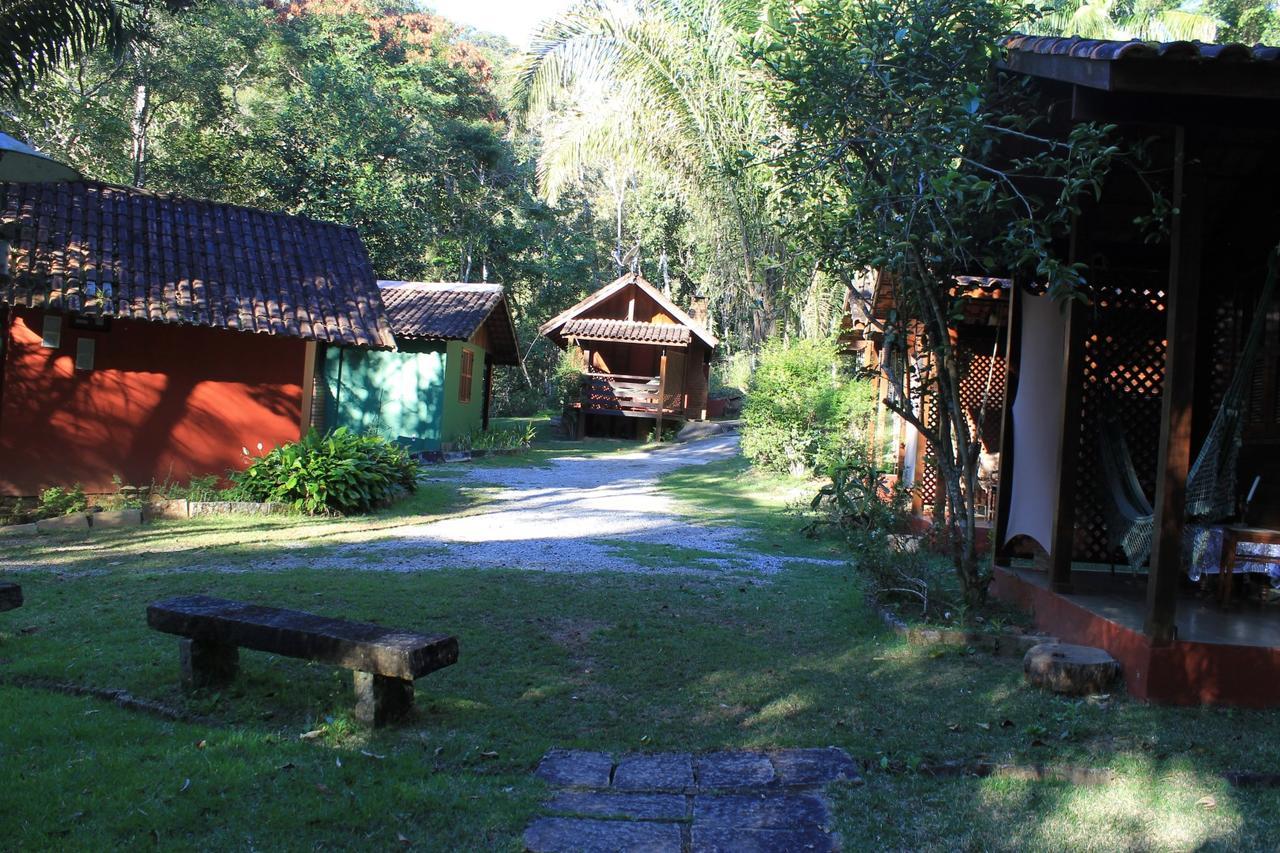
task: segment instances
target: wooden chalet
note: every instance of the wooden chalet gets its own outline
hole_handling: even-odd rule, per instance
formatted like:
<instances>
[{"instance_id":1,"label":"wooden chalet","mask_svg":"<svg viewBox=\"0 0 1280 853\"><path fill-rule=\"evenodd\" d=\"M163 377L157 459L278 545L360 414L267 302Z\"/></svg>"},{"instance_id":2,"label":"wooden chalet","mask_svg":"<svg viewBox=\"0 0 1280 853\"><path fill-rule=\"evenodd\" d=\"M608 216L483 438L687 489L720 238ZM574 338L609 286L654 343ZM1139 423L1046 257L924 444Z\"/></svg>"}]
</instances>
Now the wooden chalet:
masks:
<instances>
[{"instance_id":1,"label":"wooden chalet","mask_svg":"<svg viewBox=\"0 0 1280 853\"><path fill-rule=\"evenodd\" d=\"M630 272L545 323L539 330L561 348L575 354L583 369L581 396L569 405L578 435L597 434L642 436L652 427L660 438L665 421L706 420L710 365L718 342L699 320L693 318L637 273Z\"/></svg>"},{"instance_id":2,"label":"wooden chalet","mask_svg":"<svg viewBox=\"0 0 1280 853\"><path fill-rule=\"evenodd\" d=\"M1012 289L996 535L995 593L1031 609L1040 628L1066 641L1102 646L1121 661L1128 690L1137 697L1180 703L1218 702L1254 706L1280 706L1280 610L1274 603L1280 568L1265 550L1280 537L1280 310L1267 270L1280 234L1280 48L1185 43L1150 44L1016 36L1006 41L1002 73L1034 78L1045 132L1064 139L1076 122L1112 122L1127 141L1150 140L1146 180L1167 180L1172 213L1167 238L1152 240L1134 221L1151 210L1150 190L1136 174L1117 165L1099 199L1080 214L1062 252L1090 268L1086 299L1058 304L1032 286ZM1021 548L1036 553L1033 561L1016 559Z\"/></svg>"}]
</instances>

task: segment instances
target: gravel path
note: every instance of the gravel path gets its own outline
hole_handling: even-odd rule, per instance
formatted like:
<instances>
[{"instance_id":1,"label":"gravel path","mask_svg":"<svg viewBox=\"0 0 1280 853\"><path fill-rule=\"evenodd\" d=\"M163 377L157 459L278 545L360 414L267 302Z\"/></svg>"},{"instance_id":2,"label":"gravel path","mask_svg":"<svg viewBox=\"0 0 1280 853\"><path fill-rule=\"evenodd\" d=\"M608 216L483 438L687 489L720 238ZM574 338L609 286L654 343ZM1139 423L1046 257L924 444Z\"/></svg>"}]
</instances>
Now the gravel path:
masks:
<instances>
[{"instance_id":1,"label":"gravel path","mask_svg":"<svg viewBox=\"0 0 1280 853\"><path fill-rule=\"evenodd\" d=\"M677 511L672 500L658 489L658 479L669 471L731 458L739 452L736 435L723 435L684 444L598 456L564 457L552 460L549 467L466 468L468 483L498 489L494 499L477 513L431 523L397 528L378 541L336 546L324 557L307 561L312 566L412 571L449 567L496 567L558 572L610 571L644 573L715 575L727 573L772 574L784 569L789 559L760 553L750 547L748 532L736 527L702 523Z\"/></svg>"}]
</instances>

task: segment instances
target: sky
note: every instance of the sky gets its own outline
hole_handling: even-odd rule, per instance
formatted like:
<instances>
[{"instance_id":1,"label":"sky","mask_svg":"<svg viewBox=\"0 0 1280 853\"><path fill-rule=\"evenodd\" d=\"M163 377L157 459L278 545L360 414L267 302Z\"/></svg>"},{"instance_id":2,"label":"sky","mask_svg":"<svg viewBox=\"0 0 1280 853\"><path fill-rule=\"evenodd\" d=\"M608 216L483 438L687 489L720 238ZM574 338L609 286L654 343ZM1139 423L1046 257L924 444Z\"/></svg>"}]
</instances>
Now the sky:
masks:
<instances>
[{"instance_id":1,"label":"sky","mask_svg":"<svg viewBox=\"0 0 1280 853\"><path fill-rule=\"evenodd\" d=\"M572 0L425 0L424 6L432 8L439 14L456 22L503 35L519 47L528 47L530 37L537 24L544 19L555 15L571 5Z\"/></svg>"}]
</instances>

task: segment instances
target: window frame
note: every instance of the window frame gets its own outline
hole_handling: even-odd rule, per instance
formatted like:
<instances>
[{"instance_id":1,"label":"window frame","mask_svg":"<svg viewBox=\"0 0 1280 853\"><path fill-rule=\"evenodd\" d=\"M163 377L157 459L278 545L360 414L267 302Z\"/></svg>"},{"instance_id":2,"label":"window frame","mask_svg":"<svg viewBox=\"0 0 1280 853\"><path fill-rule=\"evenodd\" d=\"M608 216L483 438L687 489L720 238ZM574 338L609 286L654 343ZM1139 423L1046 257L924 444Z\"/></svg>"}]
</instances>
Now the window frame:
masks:
<instances>
[{"instance_id":1,"label":"window frame","mask_svg":"<svg viewBox=\"0 0 1280 853\"><path fill-rule=\"evenodd\" d=\"M470 404L472 400L472 386L474 382L474 352L464 346L461 350L461 360L459 370L458 403L463 404Z\"/></svg>"}]
</instances>

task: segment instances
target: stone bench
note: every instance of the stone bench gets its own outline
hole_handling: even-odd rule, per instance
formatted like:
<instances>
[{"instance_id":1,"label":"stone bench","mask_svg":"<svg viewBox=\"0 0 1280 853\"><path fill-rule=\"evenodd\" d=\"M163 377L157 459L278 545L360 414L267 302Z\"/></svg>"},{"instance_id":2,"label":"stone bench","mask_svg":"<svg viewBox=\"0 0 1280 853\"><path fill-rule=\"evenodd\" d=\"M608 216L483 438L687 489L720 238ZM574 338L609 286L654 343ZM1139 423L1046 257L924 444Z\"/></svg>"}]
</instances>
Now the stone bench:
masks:
<instances>
[{"instance_id":1,"label":"stone bench","mask_svg":"<svg viewBox=\"0 0 1280 853\"><path fill-rule=\"evenodd\" d=\"M0 612L11 610L21 607L23 603L23 596L21 587L18 584L6 582L0 582Z\"/></svg>"},{"instance_id":2,"label":"stone bench","mask_svg":"<svg viewBox=\"0 0 1280 853\"><path fill-rule=\"evenodd\" d=\"M458 650L457 638L445 634L429 635L325 617L304 612L261 606L200 595L175 597L149 605L146 617L150 628L184 637L180 642L180 659L184 684L193 687L218 686L233 680L238 668L238 651L241 647L334 665L355 671L356 718L378 726L407 715L413 705L413 680L457 661Z\"/></svg>"}]
</instances>

